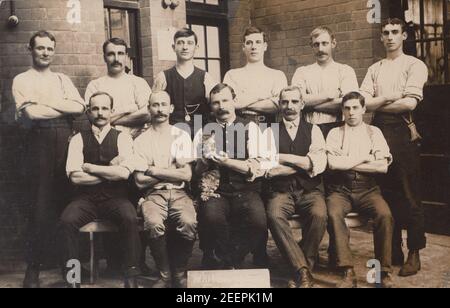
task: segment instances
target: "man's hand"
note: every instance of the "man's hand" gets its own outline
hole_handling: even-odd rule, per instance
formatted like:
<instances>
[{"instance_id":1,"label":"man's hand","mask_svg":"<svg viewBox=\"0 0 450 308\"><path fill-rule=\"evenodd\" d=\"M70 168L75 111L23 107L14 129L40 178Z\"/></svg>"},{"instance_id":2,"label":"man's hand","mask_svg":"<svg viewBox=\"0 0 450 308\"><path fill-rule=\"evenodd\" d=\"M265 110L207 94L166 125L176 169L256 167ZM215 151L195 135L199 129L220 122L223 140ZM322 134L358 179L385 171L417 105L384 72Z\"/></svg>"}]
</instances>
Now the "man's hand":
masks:
<instances>
[{"instance_id":1,"label":"man's hand","mask_svg":"<svg viewBox=\"0 0 450 308\"><path fill-rule=\"evenodd\" d=\"M339 90L331 90L333 91L328 91L325 93L326 97L328 100L328 101L332 101L333 100L341 97L341 91Z\"/></svg>"},{"instance_id":2,"label":"man's hand","mask_svg":"<svg viewBox=\"0 0 450 308\"><path fill-rule=\"evenodd\" d=\"M332 149L327 149L327 152L332 155L337 156L344 156L344 154L343 150L334 148Z\"/></svg>"},{"instance_id":3,"label":"man's hand","mask_svg":"<svg viewBox=\"0 0 450 308\"><path fill-rule=\"evenodd\" d=\"M373 154L368 154L366 158L364 159L364 163L370 163L376 161L375 155Z\"/></svg>"},{"instance_id":4,"label":"man's hand","mask_svg":"<svg viewBox=\"0 0 450 308\"><path fill-rule=\"evenodd\" d=\"M211 160L219 165L221 165L225 164L228 160L229 159L228 155L224 152L221 151L218 155L216 154L211 156Z\"/></svg>"},{"instance_id":5,"label":"man's hand","mask_svg":"<svg viewBox=\"0 0 450 308\"><path fill-rule=\"evenodd\" d=\"M155 167L151 166L149 166L149 167L145 173L145 175L149 177L153 177L154 175Z\"/></svg>"},{"instance_id":6,"label":"man's hand","mask_svg":"<svg viewBox=\"0 0 450 308\"><path fill-rule=\"evenodd\" d=\"M392 103L403 98L404 96L403 92L396 92L392 93L388 95L386 95L386 100L387 100Z\"/></svg>"},{"instance_id":7,"label":"man's hand","mask_svg":"<svg viewBox=\"0 0 450 308\"><path fill-rule=\"evenodd\" d=\"M90 174L94 172L93 171L95 167L93 164L86 163L82 165L82 168L83 172Z\"/></svg>"},{"instance_id":8,"label":"man's hand","mask_svg":"<svg viewBox=\"0 0 450 308\"><path fill-rule=\"evenodd\" d=\"M122 164L125 160L125 158L119 155L120 156L115 157L110 163L110 166L120 166L120 164Z\"/></svg>"}]
</instances>

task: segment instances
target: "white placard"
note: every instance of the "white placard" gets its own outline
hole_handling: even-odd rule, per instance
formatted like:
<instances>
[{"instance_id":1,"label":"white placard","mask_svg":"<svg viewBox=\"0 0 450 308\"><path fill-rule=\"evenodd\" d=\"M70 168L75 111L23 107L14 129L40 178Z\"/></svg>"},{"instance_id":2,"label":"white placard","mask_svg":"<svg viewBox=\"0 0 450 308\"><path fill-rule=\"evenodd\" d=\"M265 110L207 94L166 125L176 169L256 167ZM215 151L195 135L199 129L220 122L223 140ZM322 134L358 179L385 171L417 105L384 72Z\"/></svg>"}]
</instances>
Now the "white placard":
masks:
<instances>
[{"instance_id":1,"label":"white placard","mask_svg":"<svg viewBox=\"0 0 450 308\"><path fill-rule=\"evenodd\" d=\"M158 52L158 59L161 61L176 61L176 56L174 52L172 47L173 43L173 38L177 30L178 29L172 28L166 28L158 30L157 36Z\"/></svg>"},{"instance_id":2,"label":"white placard","mask_svg":"<svg viewBox=\"0 0 450 308\"><path fill-rule=\"evenodd\" d=\"M210 271L188 271L188 288L240 288L238 289L247 288L270 288L270 274L268 269L259 269L257 270L232 270Z\"/></svg>"}]
</instances>

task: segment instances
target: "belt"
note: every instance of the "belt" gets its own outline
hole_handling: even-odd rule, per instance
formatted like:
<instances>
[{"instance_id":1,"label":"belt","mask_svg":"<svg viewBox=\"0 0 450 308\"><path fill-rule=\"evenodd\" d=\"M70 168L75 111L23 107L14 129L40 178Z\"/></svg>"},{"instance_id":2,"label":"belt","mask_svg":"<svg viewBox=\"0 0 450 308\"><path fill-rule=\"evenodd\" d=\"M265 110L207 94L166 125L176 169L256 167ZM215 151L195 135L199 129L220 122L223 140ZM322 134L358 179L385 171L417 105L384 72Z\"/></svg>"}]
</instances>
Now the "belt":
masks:
<instances>
[{"instance_id":1,"label":"belt","mask_svg":"<svg viewBox=\"0 0 450 308\"><path fill-rule=\"evenodd\" d=\"M185 188L185 182L184 182L180 185L176 185L171 183L167 183L154 186L153 190L180 190Z\"/></svg>"}]
</instances>

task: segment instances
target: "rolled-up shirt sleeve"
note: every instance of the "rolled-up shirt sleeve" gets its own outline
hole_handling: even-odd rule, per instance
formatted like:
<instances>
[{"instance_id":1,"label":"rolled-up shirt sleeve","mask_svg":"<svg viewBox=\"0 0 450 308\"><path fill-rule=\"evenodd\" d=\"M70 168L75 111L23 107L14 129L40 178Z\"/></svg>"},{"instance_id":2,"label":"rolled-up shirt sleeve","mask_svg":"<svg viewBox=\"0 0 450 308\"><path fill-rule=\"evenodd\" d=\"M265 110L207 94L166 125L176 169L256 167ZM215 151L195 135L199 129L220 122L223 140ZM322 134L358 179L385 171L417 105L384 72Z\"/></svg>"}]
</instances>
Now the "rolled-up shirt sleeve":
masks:
<instances>
[{"instance_id":1,"label":"rolled-up shirt sleeve","mask_svg":"<svg viewBox=\"0 0 450 308\"><path fill-rule=\"evenodd\" d=\"M64 95L64 99L78 103L83 106L84 109L86 109L86 105L85 102L80 95L78 90L68 76L61 74L57 75L61 78Z\"/></svg>"},{"instance_id":2,"label":"rolled-up shirt sleeve","mask_svg":"<svg viewBox=\"0 0 450 308\"><path fill-rule=\"evenodd\" d=\"M150 96L152 92L152 91L146 80L142 78L138 77L136 77L134 82L135 88L135 101L138 107L138 109L141 109L147 106L149 101Z\"/></svg>"},{"instance_id":3,"label":"rolled-up shirt sleeve","mask_svg":"<svg viewBox=\"0 0 450 308\"><path fill-rule=\"evenodd\" d=\"M415 61L409 68L408 72L408 76L404 92L405 97L412 97L416 98L419 102L423 100L423 90L424 86L428 79L428 69L426 65L421 61Z\"/></svg>"},{"instance_id":4,"label":"rolled-up shirt sleeve","mask_svg":"<svg viewBox=\"0 0 450 308\"><path fill-rule=\"evenodd\" d=\"M373 149L372 151L375 156L379 159L379 158L383 158L387 159L388 163L388 165L392 164L393 160L393 158L386 140L383 135L383 134L379 128L372 126L371 127L372 131L373 129L373 135L372 139L373 143Z\"/></svg>"},{"instance_id":5,"label":"rolled-up shirt sleeve","mask_svg":"<svg viewBox=\"0 0 450 308\"><path fill-rule=\"evenodd\" d=\"M124 132L121 132L118 138L118 150L119 154L123 159L122 163L120 163L120 166L125 168L129 170L130 174L134 172L135 168L133 160L134 160L133 155L134 157L133 142L132 137L128 134Z\"/></svg>"},{"instance_id":6,"label":"rolled-up shirt sleeve","mask_svg":"<svg viewBox=\"0 0 450 308\"><path fill-rule=\"evenodd\" d=\"M71 139L68 150L68 155L66 165L66 174L70 179L71 174L75 172L83 172L82 167L84 163L84 157L83 150L84 146L81 134L77 134Z\"/></svg>"},{"instance_id":7,"label":"rolled-up shirt sleeve","mask_svg":"<svg viewBox=\"0 0 450 308\"><path fill-rule=\"evenodd\" d=\"M250 121L248 131L249 131L248 146L249 159L249 163L253 168L255 165L255 158L258 163L260 170L269 170L277 165L277 151L275 139L272 129L267 128L263 131L254 123Z\"/></svg>"},{"instance_id":8,"label":"rolled-up shirt sleeve","mask_svg":"<svg viewBox=\"0 0 450 308\"><path fill-rule=\"evenodd\" d=\"M145 172L147 171L149 166L154 164L152 163L154 162L149 162L145 153L145 148L144 139L143 139L139 137L134 141L134 146L133 163L134 171L141 172Z\"/></svg>"},{"instance_id":9,"label":"rolled-up shirt sleeve","mask_svg":"<svg viewBox=\"0 0 450 308\"><path fill-rule=\"evenodd\" d=\"M33 103L37 103L37 98L33 98L28 92L27 90L29 87L27 86L25 81L23 77L19 75L13 81L12 88L12 92L16 107L16 119L19 119L22 115L23 110L29 106L35 104Z\"/></svg>"},{"instance_id":10,"label":"rolled-up shirt sleeve","mask_svg":"<svg viewBox=\"0 0 450 308\"><path fill-rule=\"evenodd\" d=\"M312 131L312 140L308 155L307 156L311 161L312 165L312 169L308 172L310 177L314 177L324 172L326 168L327 164L326 145L325 140L321 131L318 126L314 125Z\"/></svg>"},{"instance_id":11,"label":"rolled-up shirt sleeve","mask_svg":"<svg viewBox=\"0 0 450 308\"><path fill-rule=\"evenodd\" d=\"M342 79L341 86L342 94L345 95L351 92L357 92L359 91L359 87L356 74L354 70L354 69L347 65L345 65L343 69Z\"/></svg>"},{"instance_id":12,"label":"rolled-up shirt sleeve","mask_svg":"<svg viewBox=\"0 0 450 308\"><path fill-rule=\"evenodd\" d=\"M375 97L376 93L375 92L375 82L373 77L374 75L373 71L375 67L371 66L368 70L368 71L361 85L360 90L361 94L367 98L368 97Z\"/></svg>"}]
</instances>

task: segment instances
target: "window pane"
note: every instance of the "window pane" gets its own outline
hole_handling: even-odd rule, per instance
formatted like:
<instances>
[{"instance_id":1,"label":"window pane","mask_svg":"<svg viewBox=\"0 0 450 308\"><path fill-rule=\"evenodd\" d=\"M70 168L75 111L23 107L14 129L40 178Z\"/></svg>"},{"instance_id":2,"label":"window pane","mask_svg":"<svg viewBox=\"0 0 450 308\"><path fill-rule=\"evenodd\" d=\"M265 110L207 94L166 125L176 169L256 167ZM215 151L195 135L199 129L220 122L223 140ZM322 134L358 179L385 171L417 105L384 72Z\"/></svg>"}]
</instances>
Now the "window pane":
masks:
<instances>
[{"instance_id":1,"label":"window pane","mask_svg":"<svg viewBox=\"0 0 450 308\"><path fill-rule=\"evenodd\" d=\"M444 5L443 0L435 0L433 1L423 1L424 29L422 41L415 44L411 43L405 45L405 49L411 54L414 55L423 60L429 69L429 83L434 84L438 84L445 83L445 67L443 35L443 28L444 20L443 11ZM409 11L405 12L405 17L406 21L412 21L414 24L415 39L420 41L420 0L409 0L408 3L409 7Z\"/></svg>"},{"instance_id":2,"label":"window pane","mask_svg":"<svg viewBox=\"0 0 450 308\"><path fill-rule=\"evenodd\" d=\"M192 25L192 30L197 34L198 38L199 48L196 54L196 57L205 57L206 55L205 45L204 34L204 26L198 25Z\"/></svg>"},{"instance_id":3,"label":"window pane","mask_svg":"<svg viewBox=\"0 0 450 308\"><path fill-rule=\"evenodd\" d=\"M220 58L219 31L217 27L212 27L208 26L207 29L208 52L208 57L213 58Z\"/></svg>"},{"instance_id":4,"label":"window pane","mask_svg":"<svg viewBox=\"0 0 450 308\"><path fill-rule=\"evenodd\" d=\"M194 65L201 69L206 70L206 61L204 60L195 59L194 61Z\"/></svg>"},{"instance_id":5,"label":"window pane","mask_svg":"<svg viewBox=\"0 0 450 308\"><path fill-rule=\"evenodd\" d=\"M220 61L218 60L209 60L208 63L208 71L212 76L215 80L221 80L221 70Z\"/></svg>"},{"instance_id":6,"label":"window pane","mask_svg":"<svg viewBox=\"0 0 450 308\"><path fill-rule=\"evenodd\" d=\"M219 5L219 1L217 0L206 0L206 3L212 5Z\"/></svg>"}]
</instances>

